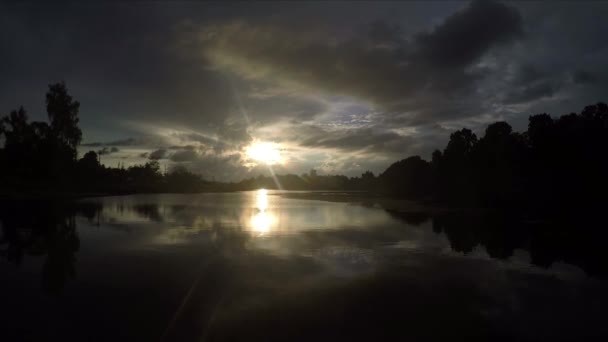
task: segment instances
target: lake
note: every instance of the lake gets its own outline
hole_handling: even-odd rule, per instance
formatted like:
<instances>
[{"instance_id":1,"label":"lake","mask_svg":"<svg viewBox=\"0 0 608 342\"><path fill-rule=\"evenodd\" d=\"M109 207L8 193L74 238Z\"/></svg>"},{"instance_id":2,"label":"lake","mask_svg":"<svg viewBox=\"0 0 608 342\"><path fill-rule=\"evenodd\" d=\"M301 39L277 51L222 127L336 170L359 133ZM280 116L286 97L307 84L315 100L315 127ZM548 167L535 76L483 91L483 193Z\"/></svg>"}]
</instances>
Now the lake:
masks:
<instances>
[{"instance_id":1,"label":"lake","mask_svg":"<svg viewBox=\"0 0 608 342\"><path fill-rule=\"evenodd\" d=\"M606 248L598 219L585 216L549 221L534 220L511 213L478 214L451 213L431 215L384 210L379 205L290 198L277 190L231 193L134 195L65 201L3 202L0 211L0 339L4 341L75 341L378 340L437 340L441 339L498 340L604 340L608 337L606 279Z\"/></svg>"}]
</instances>

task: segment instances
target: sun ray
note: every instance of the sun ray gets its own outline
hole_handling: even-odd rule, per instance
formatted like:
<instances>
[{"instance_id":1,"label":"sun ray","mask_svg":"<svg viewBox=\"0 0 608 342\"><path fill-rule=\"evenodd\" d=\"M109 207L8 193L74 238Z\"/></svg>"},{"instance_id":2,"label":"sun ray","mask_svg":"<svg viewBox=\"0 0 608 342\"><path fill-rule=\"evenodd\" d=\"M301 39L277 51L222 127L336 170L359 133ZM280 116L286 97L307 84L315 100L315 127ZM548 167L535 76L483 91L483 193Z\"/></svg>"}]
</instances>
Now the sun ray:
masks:
<instances>
[{"instance_id":1,"label":"sun ray","mask_svg":"<svg viewBox=\"0 0 608 342\"><path fill-rule=\"evenodd\" d=\"M260 163L268 165L280 164L283 161L279 147L276 143L268 142L254 142L246 148L246 154L248 159L257 163Z\"/></svg>"}]
</instances>

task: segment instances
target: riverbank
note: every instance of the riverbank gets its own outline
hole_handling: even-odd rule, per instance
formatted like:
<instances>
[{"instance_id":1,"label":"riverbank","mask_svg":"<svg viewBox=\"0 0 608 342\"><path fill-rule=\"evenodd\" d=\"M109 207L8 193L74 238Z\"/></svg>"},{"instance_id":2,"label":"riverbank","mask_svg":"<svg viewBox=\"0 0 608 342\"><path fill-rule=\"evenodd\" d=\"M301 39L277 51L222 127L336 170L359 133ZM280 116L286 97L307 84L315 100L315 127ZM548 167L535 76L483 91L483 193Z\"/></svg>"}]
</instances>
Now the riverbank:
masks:
<instances>
[{"instance_id":1,"label":"riverbank","mask_svg":"<svg viewBox=\"0 0 608 342\"><path fill-rule=\"evenodd\" d=\"M117 196L124 196L142 194L188 194L205 193L228 192L235 192L231 190L208 190L204 191L130 191L108 192L68 192L46 191L16 191L4 192L0 191L0 201L9 201L13 200L17 201L26 200L73 200L92 197Z\"/></svg>"},{"instance_id":2,"label":"riverbank","mask_svg":"<svg viewBox=\"0 0 608 342\"><path fill-rule=\"evenodd\" d=\"M423 213L431 215L439 214L460 212L465 213L477 213L491 211L490 209L477 207L469 207L449 206L432 201L426 200L417 201L400 198L393 198L366 192L328 191L315 191L313 192L304 192L282 193L277 195L286 198L308 200L318 200L332 202L337 202L350 203L360 205L367 207L375 207L389 211L408 213Z\"/></svg>"},{"instance_id":3,"label":"riverbank","mask_svg":"<svg viewBox=\"0 0 608 342\"><path fill-rule=\"evenodd\" d=\"M583 214L602 212L605 202L598 202L591 204L587 202L582 202L577 205L564 203L556 205L541 203L534 205L527 203L514 203L507 206L485 207L481 206L449 204L430 199L424 200L413 200L366 192L350 191L312 191L308 192L288 192L277 194L282 197L296 199L349 203L369 207L374 207L395 213L412 214L422 214L433 216L447 214L481 215L492 214L505 214L519 217L527 221L574 217Z\"/></svg>"},{"instance_id":4,"label":"riverbank","mask_svg":"<svg viewBox=\"0 0 608 342\"><path fill-rule=\"evenodd\" d=\"M82 198L91 197L96 197L117 195L117 194L101 193L80 193L66 192L62 193L54 192L3 192L5 193L0 192L0 201L25 201L48 200L74 200ZM119 194L120 195L129 195L127 194Z\"/></svg>"}]
</instances>

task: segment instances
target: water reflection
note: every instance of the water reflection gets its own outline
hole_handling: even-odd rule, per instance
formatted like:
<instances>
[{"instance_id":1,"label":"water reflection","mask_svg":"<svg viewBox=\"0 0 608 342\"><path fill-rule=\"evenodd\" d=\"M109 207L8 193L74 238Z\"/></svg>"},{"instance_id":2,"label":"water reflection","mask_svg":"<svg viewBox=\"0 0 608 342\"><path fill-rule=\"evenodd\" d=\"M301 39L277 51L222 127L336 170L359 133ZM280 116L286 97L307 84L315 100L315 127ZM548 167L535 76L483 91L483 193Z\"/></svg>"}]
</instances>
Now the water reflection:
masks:
<instances>
[{"instance_id":1,"label":"water reflection","mask_svg":"<svg viewBox=\"0 0 608 342\"><path fill-rule=\"evenodd\" d=\"M276 223L276 217L272 214L267 211L268 207L268 191L265 189L260 189L255 193L256 199L256 207L253 215L251 219L251 227L254 232L259 233L259 235L263 235L271 230L272 226Z\"/></svg>"},{"instance_id":2,"label":"water reflection","mask_svg":"<svg viewBox=\"0 0 608 342\"><path fill-rule=\"evenodd\" d=\"M597 227L600 219L583 216L563 220L526 222L513 213L506 215L480 215L444 214L431 216L423 214L406 214L338 203L293 200L270 194L268 190L262 189L255 192L240 194L212 194L197 196L135 196L100 198L70 203L5 203L0 209L0 257L19 265L26 256L45 256L43 275L44 287L51 292L59 292L64 283L76 274L76 254L80 247L81 232L77 230L76 217L84 217L89 224L130 234L141 245L191 243L197 239L206 238L218 245L245 248L253 248L277 255L305 255L325 264L345 269L347 263L359 266L358 255L367 260L384 246L428 253L445 252L469 254L481 247L489 257L506 260L512 258L516 250L527 251L531 264L549 269L555 262L565 262L580 267L590 275L605 276L608 270L604 261L608 256L608 251L602 247L605 232ZM251 236L273 237L257 241L248 241ZM336 257L334 251L340 251L349 258Z\"/></svg>"},{"instance_id":3,"label":"water reflection","mask_svg":"<svg viewBox=\"0 0 608 342\"><path fill-rule=\"evenodd\" d=\"M0 280L0 301L17 311L38 312L46 305L31 290L40 287L55 296L63 291L69 301L49 301L45 312L90 312L90 325L84 317L71 323L78 332L94 331L99 321L113 320L107 333L126 332L121 337L101 335L97 340L157 340L187 295L189 299L183 313L191 316L177 319L174 331L190 338L175 338L167 340L198 340L210 317L215 321L209 340L274 340L287 340L294 330L311 338L328 335L346 316L358 323L348 328L334 330L336 340L349 333L356 339L381 339L375 334L420 333L418 337L439 331L466 333L479 330L490 316L512 313L504 322L516 322L527 332L543 331L530 325L530 318L548 314L543 309L560 303L564 320L608 305L598 284L607 271L608 250L602 248L605 235L597 218L575 217L570 220L527 222L517 215L408 214L340 203L287 199L265 190L248 193L185 195L153 195L95 198L75 202L3 203L0 207ZM566 275L572 282L563 284L563 272L551 267L561 260L599 277L590 278L572 266ZM53 314L40 314L40 326L52 327ZM20 318L1 316L1 320L11 327ZM526 305L539 305L538 312L522 312ZM41 333L40 341L64 333ZM524 263L516 260L523 252L530 259ZM410 329L403 329L403 321L412 322ZM276 317L291 318L276 325ZM31 324L29 316L21 322L23 326ZM306 329L294 329L296 324L306 324ZM72 318L58 317L61 324ZM8 340L21 340L18 333ZM368 336L359 332L369 327ZM591 311L588 317L602 317Z\"/></svg>"},{"instance_id":4,"label":"water reflection","mask_svg":"<svg viewBox=\"0 0 608 342\"><path fill-rule=\"evenodd\" d=\"M100 208L97 204L64 205L60 203L36 202L11 202L0 205L0 224L1 228L0 243L0 257L17 265L21 265L27 257L45 256L42 268L42 288L50 294L60 294L69 279L75 277L76 271L76 254L80 248L80 240L77 230L75 216L79 215L86 218L92 222Z\"/></svg>"},{"instance_id":5,"label":"water reflection","mask_svg":"<svg viewBox=\"0 0 608 342\"><path fill-rule=\"evenodd\" d=\"M268 208L268 191L265 189L261 189L257 191L256 195L256 199L257 209L263 212Z\"/></svg>"}]
</instances>

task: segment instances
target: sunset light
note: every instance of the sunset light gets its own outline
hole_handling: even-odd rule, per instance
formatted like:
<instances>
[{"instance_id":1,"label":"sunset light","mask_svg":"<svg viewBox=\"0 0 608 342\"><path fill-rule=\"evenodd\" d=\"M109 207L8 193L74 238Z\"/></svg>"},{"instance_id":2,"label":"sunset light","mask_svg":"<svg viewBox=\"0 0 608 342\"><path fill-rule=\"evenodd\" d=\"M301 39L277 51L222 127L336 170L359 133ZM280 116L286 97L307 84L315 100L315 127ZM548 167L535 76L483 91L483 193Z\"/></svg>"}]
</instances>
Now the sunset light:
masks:
<instances>
[{"instance_id":1,"label":"sunset light","mask_svg":"<svg viewBox=\"0 0 608 342\"><path fill-rule=\"evenodd\" d=\"M255 162L262 163L268 165L272 165L277 164L282 162L280 150L278 144L270 142L253 142L246 150L247 158Z\"/></svg>"},{"instance_id":2,"label":"sunset light","mask_svg":"<svg viewBox=\"0 0 608 342\"><path fill-rule=\"evenodd\" d=\"M268 204L268 191L265 189L261 189L256 192L256 210L255 214L251 217L251 226L254 231L260 234L264 234L268 232L273 224L275 223L275 217L271 214L267 212Z\"/></svg>"},{"instance_id":3,"label":"sunset light","mask_svg":"<svg viewBox=\"0 0 608 342\"><path fill-rule=\"evenodd\" d=\"M79 342L85 340L121 342L142 341L339 341L395 340L608 341L608 262L608 216L608 0L548 1L470 0L440 1L99 1L84 6L78 2L0 1L0 155L0 342L29 340Z\"/></svg>"}]
</instances>

